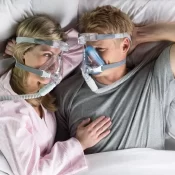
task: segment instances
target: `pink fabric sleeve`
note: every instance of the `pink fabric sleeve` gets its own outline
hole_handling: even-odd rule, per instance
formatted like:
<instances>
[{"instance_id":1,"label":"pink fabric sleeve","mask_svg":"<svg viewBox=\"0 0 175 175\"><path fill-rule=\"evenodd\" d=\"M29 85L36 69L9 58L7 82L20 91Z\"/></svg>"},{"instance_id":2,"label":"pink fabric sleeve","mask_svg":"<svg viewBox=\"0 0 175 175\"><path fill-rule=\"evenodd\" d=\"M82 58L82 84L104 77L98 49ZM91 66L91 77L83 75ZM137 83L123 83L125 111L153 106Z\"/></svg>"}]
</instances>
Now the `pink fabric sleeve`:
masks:
<instances>
[{"instance_id":1,"label":"pink fabric sleeve","mask_svg":"<svg viewBox=\"0 0 175 175\"><path fill-rule=\"evenodd\" d=\"M39 145L37 145L35 140L33 136L34 129L30 122L26 120L24 116L19 119L15 115L12 117L7 116L5 117L0 117L0 150L6 159L14 175L62 175L73 174L83 169L87 168L85 157L81 146L79 142L74 138L69 139L68 141L55 143L51 150L49 154L42 156Z\"/></svg>"},{"instance_id":2,"label":"pink fabric sleeve","mask_svg":"<svg viewBox=\"0 0 175 175\"><path fill-rule=\"evenodd\" d=\"M68 43L70 48L68 52L64 52L62 56L63 62L63 77L65 77L72 72L75 68L79 66L83 59L83 46L79 44L78 43L78 32L76 30L72 29L70 29L70 30L66 32L67 36L67 40L66 42Z\"/></svg>"}]
</instances>

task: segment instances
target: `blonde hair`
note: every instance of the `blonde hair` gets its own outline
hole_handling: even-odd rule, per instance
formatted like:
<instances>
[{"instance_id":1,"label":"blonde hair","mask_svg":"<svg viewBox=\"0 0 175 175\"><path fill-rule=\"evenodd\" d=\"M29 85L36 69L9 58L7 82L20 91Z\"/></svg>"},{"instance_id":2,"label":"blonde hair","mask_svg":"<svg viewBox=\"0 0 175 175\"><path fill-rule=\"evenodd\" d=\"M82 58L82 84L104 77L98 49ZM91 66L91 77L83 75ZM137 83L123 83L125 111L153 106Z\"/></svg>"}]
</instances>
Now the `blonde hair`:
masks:
<instances>
[{"instance_id":1,"label":"blonde hair","mask_svg":"<svg viewBox=\"0 0 175 175\"><path fill-rule=\"evenodd\" d=\"M100 7L98 7L90 12L85 13L80 19L79 24L79 28L81 33L93 33L93 32L101 34L108 34L121 33L125 33L125 32L131 35L132 35L133 28L133 24L131 20L128 16L128 15L122 12L122 11L115 7L108 5Z\"/></svg>"},{"instance_id":2,"label":"blonde hair","mask_svg":"<svg viewBox=\"0 0 175 175\"><path fill-rule=\"evenodd\" d=\"M16 36L25 37L30 37L45 40L62 40L63 38L63 34L61 30L60 25L58 24L53 20L49 17L45 15L39 15L37 16L29 17L19 24L19 25L17 29ZM10 82L13 90L18 94L26 94L28 93L27 89L26 80L27 78L29 73L21 69L14 67L12 71L11 81ZM34 107L38 107L42 104L47 110L54 111L56 110L55 102L55 98L54 98L49 94L46 95L46 96L35 99L25 100L29 103ZM19 43L21 44L16 44L14 51L14 56L17 60L19 62L23 64L25 64L23 60L23 55L27 52L33 49L36 45L37 44L25 43Z\"/></svg>"}]
</instances>

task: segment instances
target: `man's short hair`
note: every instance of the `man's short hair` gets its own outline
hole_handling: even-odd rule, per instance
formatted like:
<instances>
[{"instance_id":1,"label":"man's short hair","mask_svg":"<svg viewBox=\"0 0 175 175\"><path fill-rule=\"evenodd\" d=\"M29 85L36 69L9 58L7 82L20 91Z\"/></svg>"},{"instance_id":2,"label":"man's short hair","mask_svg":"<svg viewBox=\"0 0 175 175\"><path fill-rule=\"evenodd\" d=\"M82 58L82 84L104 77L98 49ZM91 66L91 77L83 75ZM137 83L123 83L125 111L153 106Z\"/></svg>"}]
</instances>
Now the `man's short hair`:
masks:
<instances>
[{"instance_id":1,"label":"man's short hair","mask_svg":"<svg viewBox=\"0 0 175 175\"><path fill-rule=\"evenodd\" d=\"M125 32L131 35L132 35L133 27L134 26L131 20L128 15L124 13L119 9L115 7L108 5L100 7L98 7L90 12L85 13L80 19L79 24L79 28L81 33L91 33L108 34L121 33L125 33Z\"/></svg>"}]
</instances>

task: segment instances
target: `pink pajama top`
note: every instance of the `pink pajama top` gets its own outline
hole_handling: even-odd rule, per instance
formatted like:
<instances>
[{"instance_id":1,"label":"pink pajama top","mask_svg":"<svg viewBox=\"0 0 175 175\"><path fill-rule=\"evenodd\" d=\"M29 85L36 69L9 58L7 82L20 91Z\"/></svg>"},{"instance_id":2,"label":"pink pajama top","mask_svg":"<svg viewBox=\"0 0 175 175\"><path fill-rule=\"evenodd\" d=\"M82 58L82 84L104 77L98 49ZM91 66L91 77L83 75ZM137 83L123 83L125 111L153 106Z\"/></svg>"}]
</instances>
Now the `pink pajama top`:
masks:
<instances>
[{"instance_id":1,"label":"pink pajama top","mask_svg":"<svg viewBox=\"0 0 175 175\"><path fill-rule=\"evenodd\" d=\"M0 101L0 150L7 161L14 175L60 175L73 174L79 171L87 168L87 166L83 151L79 141L74 138L72 138L64 142L56 142L54 145L54 140L56 132L56 121L54 113L50 113L43 108L44 114L42 120L38 115L30 104L25 101L26 100L20 99L22 100ZM0 95L17 95L12 89L9 83L11 75L11 70L0 77Z\"/></svg>"}]
</instances>

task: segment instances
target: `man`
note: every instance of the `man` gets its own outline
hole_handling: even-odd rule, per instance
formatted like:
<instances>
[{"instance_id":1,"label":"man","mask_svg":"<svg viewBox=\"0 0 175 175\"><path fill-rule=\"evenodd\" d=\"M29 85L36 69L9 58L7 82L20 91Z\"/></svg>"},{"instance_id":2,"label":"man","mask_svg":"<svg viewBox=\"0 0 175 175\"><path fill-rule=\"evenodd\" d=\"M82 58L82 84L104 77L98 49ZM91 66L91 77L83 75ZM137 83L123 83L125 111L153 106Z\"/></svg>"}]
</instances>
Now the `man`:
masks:
<instances>
[{"instance_id":1,"label":"man","mask_svg":"<svg viewBox=\"0 0 175 175\"><path fill-rule=\"evenodd\" d=\"M121 149L134 148L143 148L147 147L151 148L160 149L164 149L165 134L165 130L169 123L167 119L171 103L175 96L174 88L175 84L174 78L175 72L175 45L166 48L156 60L144 60L137 66L133 69L129 70L126 63L126 58L131 45L130 37L133 31L133 25L128 16L116 8L109 6L103 6L83 15L80 21L80 29L82 33L87 33L80 36L79 43L84 42L86 47L82 69L82 72L78 73L66 80L57 87L55 92L59 108L57 112L58 127L56 140L65 140L74 135L78 124L84 119L89 117L93 120L102 115L110 117L112 121L111 134L95 146L85 151L87 154ZM137 33L135 41L136 44L143 42L165 40L175 41L175 24L159 24L157 25L152 25L140 28L137 28ZM62 135L63 131L68 134ZM98 35L92 34L97 33Z\"/></svg>"}]
</instances>

